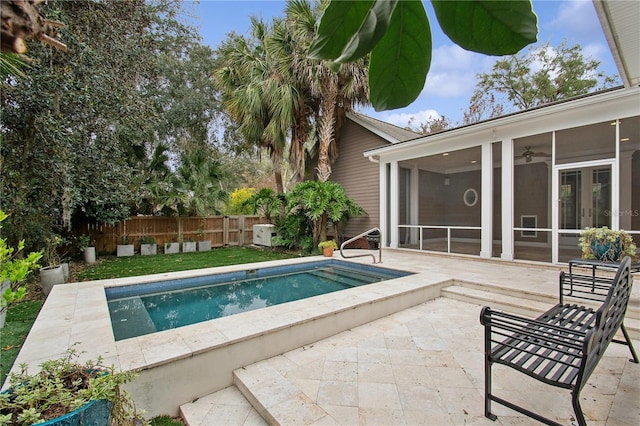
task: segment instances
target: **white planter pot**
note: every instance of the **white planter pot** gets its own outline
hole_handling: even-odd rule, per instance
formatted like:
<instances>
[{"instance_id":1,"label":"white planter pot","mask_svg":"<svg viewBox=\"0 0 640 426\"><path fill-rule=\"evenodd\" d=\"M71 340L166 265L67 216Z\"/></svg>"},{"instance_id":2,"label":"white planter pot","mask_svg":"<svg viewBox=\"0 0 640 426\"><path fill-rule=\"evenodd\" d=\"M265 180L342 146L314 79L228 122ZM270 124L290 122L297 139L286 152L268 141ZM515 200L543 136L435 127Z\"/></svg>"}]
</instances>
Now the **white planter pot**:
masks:
<instances>
[{"instance_id":1,"label":"white planter pot","mask_svg":"<svg viewBox=\"0 0 640 426\"><path fill-rule=\"evenodd\" d=\"M165 243L164 246L164 253L167 254L174 254L179 253L180 245L181 244L177 242L174 242L170 243Z\"/></svg>"},{"instance_id":2,"label":"white planter pot","mask_svg":"<svg viewBox=\"0 0 640 426\"><path fill-rule=\"evenodd\" d=\"M157 244L153 243L155 244L141 244L141 248L140 251L141 255L145 256L146 255L156 255L157 253Z\"/></svg>"},{"instance_id":3,"label":"white planter pot","mask_svg":"<svg viewBox=\"0 0 640 426\"><path fill-rule=\"evenodd\" d=\"M1 284L0 282L0 329L2 329L3 328L5 323L8 306L3 303L2 298L6 290L7 291L10 287L10 283L9 279L5 279Z\"/></svg>"},{"instance_id":4,"label":"white planter pot","mask_svg":"<svg viewBox=\"0 0 640 426\"><path fill-rule=\"evenodd\" d=\"M62 263L61 265L62 267L64 279L64 283L68 283L70 280L70 275L69 264L67 263Z\"/></svg>"},{"instance_id":5,"label":"white planter pot","mask_svg":"<svg viewBox=\"0 0 640 426\"><path fill-rule=\"evenodd\" d=\"M40 277L41 285L43 289L45 296L49 294L54 285L61 284L65 284L65 277L63 267L62 265L53 266L45 267L40 269Z\"/></svg>"},{"instance_id":6,"label":"white planter pot","mask_svg":"<svg viewBox=\"0 0 640 426\"><path fill-rule=\"evenodd\" d=\"M207 241L199 241L198 244L198 251L202 252L211 250L211 241L209 240L205 240Z\"/></svg>"},{"instance_id":7,"label":"white planter pot","mask_svg":"<svg viewBox=\"0 0 640 426\"><path fill-rule=\"evenodd\" d=\"M86 247L83 252L84 259L85 263L89 264L93 264L96 260L96 256L95 247Z\"/></svg>"},{"instance_id":8,"label":"white planter pot","mask_svg":"<svg viewBox=\"0 0 640 426\"><path fill-rule=\"evenodd\" d=\"M182 250L184 253L191 252L195 252L196 250L196 242L183 242L182 245Z\"/></svg>"},{"instance_id":9,"label":"white planter pot","mask_svg":"<svg viewBox=\"0 0 640 426\"><path fill-rule=\"evenodd\" d=\"M134 246L130 244L128 245L117 245L117 257L121 257L132 256L134 255Z\"/></svg>"}]
</instances>

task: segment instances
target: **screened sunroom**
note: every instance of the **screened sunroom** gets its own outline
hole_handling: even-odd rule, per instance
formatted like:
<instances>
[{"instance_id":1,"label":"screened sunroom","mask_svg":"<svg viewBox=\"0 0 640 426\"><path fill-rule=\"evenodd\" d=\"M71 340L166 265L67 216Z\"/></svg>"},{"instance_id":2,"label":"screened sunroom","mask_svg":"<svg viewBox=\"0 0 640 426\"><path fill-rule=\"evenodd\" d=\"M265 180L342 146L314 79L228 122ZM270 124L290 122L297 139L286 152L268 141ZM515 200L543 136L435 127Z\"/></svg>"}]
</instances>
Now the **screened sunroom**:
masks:
<instances>
[{"instance_id":1,"label":"screened sunroom","mask_svg":"<svg viewBox=\"0 0 640 426\"><path fill-rule=\"evenodd\" d=\"M380 212L383 246L416 250L465 254L483 257L561 263L580 256L578 237L583 227L606 227L626 230L640 247L640 91L636 88L603 91L594 94L365 152L367 156L379 161L380 183Z\"/></svg>"}]
</instances>

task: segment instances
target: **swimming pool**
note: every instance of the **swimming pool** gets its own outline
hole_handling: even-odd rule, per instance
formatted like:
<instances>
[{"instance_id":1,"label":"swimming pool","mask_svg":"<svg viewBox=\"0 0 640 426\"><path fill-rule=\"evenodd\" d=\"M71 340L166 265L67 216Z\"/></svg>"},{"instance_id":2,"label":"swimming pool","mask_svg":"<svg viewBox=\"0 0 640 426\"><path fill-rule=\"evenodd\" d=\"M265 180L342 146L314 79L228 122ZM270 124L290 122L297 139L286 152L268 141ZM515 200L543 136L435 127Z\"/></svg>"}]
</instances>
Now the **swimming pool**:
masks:
<instances>
[{"instance_id":1,"label":"swimming pool","mask_svg":"<svg viewBox=\"0 0 640 426\"><path fill-rule=\"evenodd\" d=\"M404 276L412 273L374 266L364 265L331 260L327 260L295 265L263 268L183 279L171 280L117 287L110 287L105 289L112 326L116 341L197 323L252 310Z\"/></svg>"}]
</instances>

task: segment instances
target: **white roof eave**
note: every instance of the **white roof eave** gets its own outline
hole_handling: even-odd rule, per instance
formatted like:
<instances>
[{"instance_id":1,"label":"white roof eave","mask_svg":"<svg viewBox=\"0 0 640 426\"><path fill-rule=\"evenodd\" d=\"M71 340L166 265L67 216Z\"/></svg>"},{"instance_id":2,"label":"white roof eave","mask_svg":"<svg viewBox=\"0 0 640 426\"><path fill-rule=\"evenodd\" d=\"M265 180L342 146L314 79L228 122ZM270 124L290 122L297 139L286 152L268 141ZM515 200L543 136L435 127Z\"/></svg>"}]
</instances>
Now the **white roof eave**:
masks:
<instances>
[{"instance_id":1,"label":"white roof eave","mask_svg":"<svg viewBox=\"0 0 640 426\"><path fill-rule=\"evenodd\" d=\"M593 0L594 6L613 57L624 85L629 88L640 84L640 1L611 1Z\"/></svg>"},{"instance_id":2,"label":"white roof eave","mask_svg":"<svg viewBox=\"0 0 640 426\"><path fill-rule=\"evenodd\" d=\"M477 124L454 129L433 135L423 137L389 146L372 149L364 152L364 157L370 157L391 154L396 154L414 149L418 147L423 147L427 144L439 145L439 143L456 138L475 137L483 132L495 134L498 129L513 128L535 120L540 120L550 116L556 118L566 112L570 112L602 103L626 98L631 100L640 99L640 88L635 87L630 89L620 88L619 90L611 91L553 105L481 122ZM640 103L638 103L638 111L633 114L640 114ZM607 119L603 115L603 120Z\"/></svg>"},{"instance_id":3,"label":"white roof eave","mask_svg":"<svg viewBox=\"0 0 640 426\"><path fill-rule=\"evenodd\" d=\"M387 141L393 144L400 142L398 139L384 132L378 128L365 121L361 119L356 115L350 113L346 113L348 118L364 128L368 130Z\"/></svg>"}]
</instances>

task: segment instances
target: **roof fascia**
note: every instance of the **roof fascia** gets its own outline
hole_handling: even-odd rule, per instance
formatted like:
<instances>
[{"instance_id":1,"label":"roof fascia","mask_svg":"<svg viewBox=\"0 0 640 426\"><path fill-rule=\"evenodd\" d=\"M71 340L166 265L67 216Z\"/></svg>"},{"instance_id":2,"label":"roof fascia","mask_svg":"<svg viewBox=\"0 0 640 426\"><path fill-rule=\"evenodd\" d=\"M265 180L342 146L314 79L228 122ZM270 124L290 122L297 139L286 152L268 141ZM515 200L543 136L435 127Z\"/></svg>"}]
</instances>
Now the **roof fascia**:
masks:
<instances>
[{"instance_id":1,"label":"roof fascia","mask_svg":"<svg viewBox=\"0 0 640 426\"><path fill-rule=\"evenodd\" d=\"M580 109L602 108L598 104L610 103L618 101L627 101L636 109L633 114L640 114L640 105L637 101L640 96L640 88L633 87L628 89L624 88L615 91L607 92L559 104L527 111L521 113L476 124L404 142L389 146L372 149L364 152L364 157L383 156L388 156L396 157L403 152L421 148L427 145L431 146L435 149L452 140L473 139L477 140L480 135L492 135L510 133L514 133L513 129L524 128L526 134L535 134L531 129L531 122L539 123L556 122L563 119L563 116L568 116ZM602 122L612 118L608 116L618 112L610 108L603 108L600 113ZM567 119L567 126L572 127L576 125L575 121ZM500 138L492 137L492 139L500 140ZM540 133L551 130L546 129Z\"/></svg>"},{"instance_id":2,"label":"roof fascia","mask_svg":"<svg viewBox=\"0 0 640 426\"><path fill-rule=\"evenodd\" d=\"M609 12L605 1L599 0L593 0L594 7L610 49L619 73L625 87L630 89L631 85L628 71L622 59L621 50L616 37L615 37Z\"/></svg>"},{"instance_id":3,"label":"roof fascia","mask_svg":"<svg viewBox=\"0 0 640 426\"><path fill-rule=\"evenodd\" d=\"M400 142L400 140L386 133L355 115L347 112L347 118L348 118L356 123L380 137L384 139L393 144Z\"/></svg>"}]
</instances>

